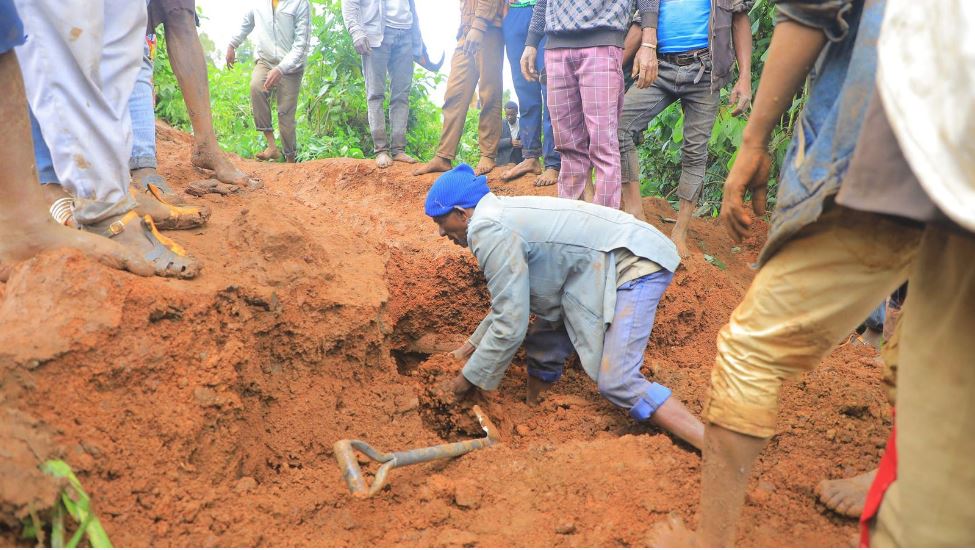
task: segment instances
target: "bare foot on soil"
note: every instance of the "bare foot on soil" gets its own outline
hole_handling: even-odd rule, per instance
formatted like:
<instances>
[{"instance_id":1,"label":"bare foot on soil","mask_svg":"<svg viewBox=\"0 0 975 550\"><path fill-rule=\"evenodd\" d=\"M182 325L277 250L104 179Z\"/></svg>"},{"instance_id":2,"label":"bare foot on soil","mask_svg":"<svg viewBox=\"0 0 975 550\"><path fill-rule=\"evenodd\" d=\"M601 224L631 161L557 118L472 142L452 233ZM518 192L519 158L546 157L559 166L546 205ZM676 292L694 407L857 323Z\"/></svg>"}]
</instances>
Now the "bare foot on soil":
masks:
<instances>
[{"instance_id":1,"label":"bare foot on soil","mask_svg":"<svg viewBox=\"0 0 975 550\"><path fill-rule=\"evenodd\" d=\"M214 177L221 182L249 189L258 189L264 185L259 180L251 178L234 166L222 150L214 153L202 147L194 147L191 159L192 166L214 172Z\"/></svg>"},{"instance_id":2,"label":"bare foot on soil","mask_svg":"<svg viewBox=\"0 0 975 550\"><path fill-rule=\"evenodd\" d=\"M657 548L678 548L699 547L700 545L697 540L696 533L690 530L679 517L671 515L667 520L654 524L649 533L646 542L647 546Z\"/></svg>"},{"instance_id":3,"label":"bare foot on soil","mask_svg":"<svg viewBox=\"0 0 975 550\"><path fill-rule=\"evenodd\" d=\"M555 384L553 383L546 382L532 376L528 376L527 386L526 403L530 406L538 406L544 399L544 394Z\"/></svg>"},{"instance_id":4,"label":"bare foot on soil","mask_svg":"<svg viewBox=\"0 0 975 550\"><path fill-rule=\"evenodd\" d=\"M139 253L107 238L58 225L50 216L45 215L39 219L32 219L25 223L20 222L9 227L0 227L0 233L4 234L4 239L0 239L0 281L6 281L13 264L26 260L44 251L62 248L70 248L77 249L109 267L128 271L143 276L151 276L154 272L153 267L141 257Z\"/></svg>"},{"instance_id":5,"label":"bare foot on soil","mask_svg":"<svg viewBox=\"0 0 975 550\"><path fill-rule=\"evenodd\" d=\"M393 164L393 159L387 152L382 152L377 155L376 164L379 169L383 169L387 168Z\"/></svg>"},{"instance_id":6,"label":"bare foot on soil","mask_svg":"<svg viewBox=\"0 0 975 550\"><path fill-rule=\"evenodd\" d=\"M430 173L444 172L449 171L452 167L451 161L442 157L436 156L428 162L421 165L413 171L413 175L417 176Z\"/></svg>"},{"instance_id":7,"label":"bare foot on soil","mask_svg":"<svg viewBox=\"0 0 975 550\"><path fill-rule=\"evenodd\" d=\"M477 165L474 170L476 176L484 175L490 173L496 166L495 160L488 157L481 157Z\"/></svg>"},{"instance_id":8,"label":"bare foot on soil","mask_svg":"<svg viewBox=\"0 0 975 550\"><path fill-rule=\"evenodd\" d=\"M531 158L524 160L520 163L506 170L502 173L501 178L504 181L508 181L522 176L528 174L540 175L542 172L538 159Z\"/></svg>"},{"instance_id":9,"label":"bare foot on soil","mask_svg":"<svg viewBox=\"0 0 975 550\"><path fill-rule=\"evenodd\" d=\"M413 157L409 155L404 152L400 152L393 156L393 161L398 162L409 164L415 164L419 161Z\"/></svg>"},{"instance_id":10,"label":"bare foot on soil","mask_svg":"<svg viewBox=\"0 0 975 550\"><path fill-rule=\"evenodd\" d=\"M281 155L279 151L275 145L270 145L261 152L256 154L255 157L257 160L264 161L271 161L279 159Z\"/></svg>"},{"instance_id":11,"label":"bare foot on soil","mask_svg":"<svg viewBox=\"0 0 975 550\"><path fill-rule=\"evenodd\" d=\"M839 514L853 518L859 518L863 511L867 493L877 473L876 469L851 478L834 480L824 480L819 483L816 490L819 500L828 508Z\"/></svg>"},{"instance_id":12,"label":"bare foot on soil","mask_svg":"<svg viewBox=\"0 0 975 550\"><path fill-rule=\"evenodd\" d=\"M534 185L537 187L544 187L554 185L558 182L559 170L548 166L543 172L535 181Z\"/></svg>"}]
</instances>

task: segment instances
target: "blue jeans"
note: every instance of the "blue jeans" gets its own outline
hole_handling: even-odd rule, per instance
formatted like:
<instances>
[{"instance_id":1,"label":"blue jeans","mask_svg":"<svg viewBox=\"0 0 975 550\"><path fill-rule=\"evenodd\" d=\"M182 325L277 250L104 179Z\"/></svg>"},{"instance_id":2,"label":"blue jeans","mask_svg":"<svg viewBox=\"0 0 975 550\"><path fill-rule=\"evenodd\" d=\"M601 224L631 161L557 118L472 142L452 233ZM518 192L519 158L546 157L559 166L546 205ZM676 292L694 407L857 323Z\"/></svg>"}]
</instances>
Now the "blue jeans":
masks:
<instances>
[{"instance_id":1,"label":"blue jeans","mask_svg":"<svg viewBox=\"0 0 975 550\"><path fill-rule=\"evenodd\" d=\"M35 164L37 171L40 184L61 184L53 166L53 162L50 151L43 137L39 124L32 111L29 110L29 114L35 158Z\"/></svg>"},{"instance_id":2,"label":"blue jeans","mask_svg":"<svg viewBox=\"0 0 975 550\"><path fill-rule=\"evenodd\" d=\"M533 7L511 7L503 20L502 31L515 89L519 104L520 122L520 136L511 136L523 140L523 158L537 158L544 155L545 167L560 168L560 157L555 150L553 132L548 109L543 100L546 96L546 88L539 83L526 80L520 70L520 60L524 50L529 26L533 11ZM539 45L536 63L540 73L544 71L544 47L545 43L544 38ZM544 142L541 138L544 131Z\"/></svg>"},{"instance_id":3,"label":"blue jeans","mask_svg":"<svg viewBox=\"0 0 975 550\"><path fill-rule=\"evenodd\" d=\"M626 283L618 288L614 319L605 335L602 361L597 383L599 392L613 404L628 410L631 417L639 421L647 420L671 395L671 390L656 382L649 382L641 373L645 352L654 323L656 310L663 294L673 278L673 273L663 270ZM565 363L574 350L564 326L537 319L529 328L525 343L529 376L548 382L554 382L561 377Z\"/></svg>"},{"instance_id":4,"label":"blue jeans","mask_svg":"<svg viewBox=\"0 0 975 550\"><path fill-rule=\"evenodd\" d=\"M129 163L130 170L157 167L156 150L155 121L153 99L153 63L151 58L148 44L144 45L143 61L132 94L129 99L128 105L132 122L133 140L133 145Z\"/></svg>"}]
</instances>

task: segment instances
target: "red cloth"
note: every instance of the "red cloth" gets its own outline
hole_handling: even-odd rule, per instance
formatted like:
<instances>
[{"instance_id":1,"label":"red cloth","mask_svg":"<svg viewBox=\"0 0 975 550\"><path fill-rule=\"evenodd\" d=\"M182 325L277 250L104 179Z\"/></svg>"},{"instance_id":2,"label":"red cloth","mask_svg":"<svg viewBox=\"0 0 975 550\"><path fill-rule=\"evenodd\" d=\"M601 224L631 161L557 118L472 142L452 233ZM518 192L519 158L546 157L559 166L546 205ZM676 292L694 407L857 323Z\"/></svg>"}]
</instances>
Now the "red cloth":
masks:
<instances>
[{"instance_id":1,"label":"red cloth","mask_svg":"<svg viewBox=\"0 0 975 550\"><path fill-rule=\"evenodd\" d=\"M896 423L889 437L884 454L880 462L876 476L868 492L863 512L860 519L860 548L870 548L869 535L869 525L871 520L875 518L887 489L896 480L897 468L896 435Z\"/></svg>"}]
</instances>

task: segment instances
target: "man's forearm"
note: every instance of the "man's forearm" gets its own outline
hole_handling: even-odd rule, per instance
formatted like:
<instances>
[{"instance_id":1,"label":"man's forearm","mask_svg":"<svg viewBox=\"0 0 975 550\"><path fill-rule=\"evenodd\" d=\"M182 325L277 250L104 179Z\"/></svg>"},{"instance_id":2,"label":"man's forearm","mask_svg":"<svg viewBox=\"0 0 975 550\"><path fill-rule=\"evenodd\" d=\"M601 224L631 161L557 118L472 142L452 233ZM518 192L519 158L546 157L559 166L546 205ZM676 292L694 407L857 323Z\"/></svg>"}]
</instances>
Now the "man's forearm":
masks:
<instances>
[{"instance_id":1,"label":"man's forearm","mask_svg":"<svg viewBox=\"0 0 975 550\"><path fill-rule=\"evenodd\" d=\"M739 78L751 80L751 60L753 48L753 44L751 30L751 24L747 12L742 12L733 14L732 31L733 45L739 70Z\"/></svg>"},{"instance_id":2,"label":"man's forearm","mask_svg":"<svg viewBox=\"0 0 975 550\"><path fill-rule=\"evenodd\" d=\"M782 21L775 28L757 92L752 114L743 132L743 142L752 146L766 147L772 131L790 105L793 99L812 67L826 42L826 37L822 31L790 21Z\"/></svg>"}]
</instances>

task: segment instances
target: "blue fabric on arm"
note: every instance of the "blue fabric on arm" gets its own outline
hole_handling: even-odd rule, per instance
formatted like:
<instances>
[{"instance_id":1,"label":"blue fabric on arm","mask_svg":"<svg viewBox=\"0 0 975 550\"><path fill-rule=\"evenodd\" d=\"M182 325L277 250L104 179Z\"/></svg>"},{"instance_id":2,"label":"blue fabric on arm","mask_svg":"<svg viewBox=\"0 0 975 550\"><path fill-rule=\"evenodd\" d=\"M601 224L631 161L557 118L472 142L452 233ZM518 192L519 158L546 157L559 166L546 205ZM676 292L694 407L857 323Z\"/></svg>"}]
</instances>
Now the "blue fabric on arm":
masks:
<instances>
[{"instance_id":1,"label":"blue fabric on arm","mask_svg":"<svg viewBox=\"0 0 975 550\"><path fill-rule=\"evenodd\" d=\"M658 44L658 53L678 53L707 48L709 44L709 24L711 12L711 0L661 0L660 4L657 30Z\"/></svg>"}]
</instances>

